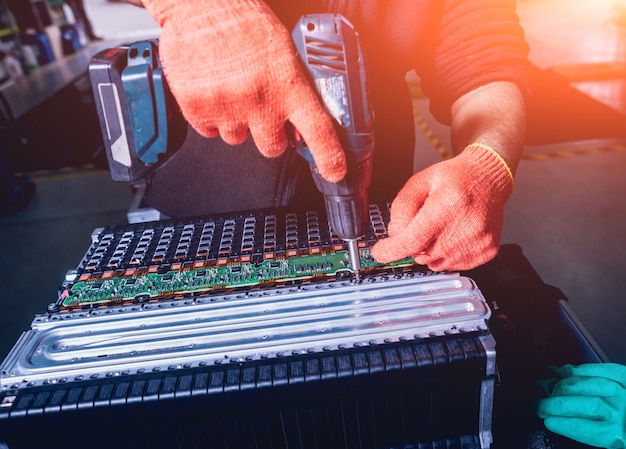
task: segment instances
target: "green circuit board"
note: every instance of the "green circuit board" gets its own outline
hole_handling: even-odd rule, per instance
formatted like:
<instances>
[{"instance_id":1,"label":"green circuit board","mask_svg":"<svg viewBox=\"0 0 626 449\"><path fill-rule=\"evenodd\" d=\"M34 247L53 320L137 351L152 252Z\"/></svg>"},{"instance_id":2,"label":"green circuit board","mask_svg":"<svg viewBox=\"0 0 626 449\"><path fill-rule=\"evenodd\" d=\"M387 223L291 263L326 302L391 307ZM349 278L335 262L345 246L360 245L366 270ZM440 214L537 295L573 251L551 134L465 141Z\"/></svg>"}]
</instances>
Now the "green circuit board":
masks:
<instances>
[{"instance_id":1,"label":"green circuit board","mask_svg":"<svg viewBox=\"0 0 626 449\"><path fill-rule=\"evenodd\" d=\"M62 306L71 308L110 303L143 302L160 298L219 289L230 289L261 284L310 279L316 277L338 276L342 273L352 273L347 251L338 251L333 253L309 255L278 259L265 260L258 264L243 262L192 269L177 270L164 273L147 273L135 276L94 279L76 282L72 287L64 292ZM414 264L413 259L407 259L387 265L380 264L373 259L369 248L361 248L360 253L363 272L390 267L410 266Z\"/></svg>"}]
</instances>

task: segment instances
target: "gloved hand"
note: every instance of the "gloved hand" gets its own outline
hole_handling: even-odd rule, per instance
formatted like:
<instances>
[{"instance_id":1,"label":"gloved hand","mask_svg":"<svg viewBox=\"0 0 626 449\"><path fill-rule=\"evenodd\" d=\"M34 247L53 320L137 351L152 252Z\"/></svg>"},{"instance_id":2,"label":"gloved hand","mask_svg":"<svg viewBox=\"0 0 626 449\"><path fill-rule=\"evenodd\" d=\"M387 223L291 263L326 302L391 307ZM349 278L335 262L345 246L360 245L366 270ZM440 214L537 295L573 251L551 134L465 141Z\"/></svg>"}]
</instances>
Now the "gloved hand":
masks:
<instances>
[{"instance_id":1,"label":"gloved hand","mask_svg":"<svg viewBox=\"0 0 626 449\"><path fill-rule=\"evenodd\" d=\"M412 176L398 194L391 206L391 218L388 229L388 236L375 244L372 250L373 257L382 264L412 256L417 263L426 265L434 271L470 269L491 260L498 252L503 219L504 206L513 189L513 178L507 163L492 149L478 142L466 147L462 153L448 160L437 163Z\"/></svg>"},{"instance_id":2,"label":"gloved hand","mask_svg":"<svg viewBox=\"0 0 626 449\"><path fill-rule=\"evenodd\" d=\"M213 138L219 134L229 144L240 144L251 134L260 152L267 157L274 157L283 153L287 146L287 139L284 127L286 121L290 121L308 145L319 170L328 181L335 182L341 180L346 172L345 156L335 133L331 119L325 112L299 66L296 51L288 31L266 4L260 0L145 0L144 4L162 29L159 45L160 58L171 90L188 122L202 135Z\"/></svg>"},{"instance_id":3,"label":"gloved hand","mask_svg":"<svg viewBox=\"0 0 626 449\"><path fill-rule=\"evenodd\" d=\"M562 379L546 383L549 397L539 400L537 413L549 430L585 444L610 449L624 449L626 445L626 366L613 363L599 363L576 366L566 365L556 371Z\"/></svg>"}]
</instances>

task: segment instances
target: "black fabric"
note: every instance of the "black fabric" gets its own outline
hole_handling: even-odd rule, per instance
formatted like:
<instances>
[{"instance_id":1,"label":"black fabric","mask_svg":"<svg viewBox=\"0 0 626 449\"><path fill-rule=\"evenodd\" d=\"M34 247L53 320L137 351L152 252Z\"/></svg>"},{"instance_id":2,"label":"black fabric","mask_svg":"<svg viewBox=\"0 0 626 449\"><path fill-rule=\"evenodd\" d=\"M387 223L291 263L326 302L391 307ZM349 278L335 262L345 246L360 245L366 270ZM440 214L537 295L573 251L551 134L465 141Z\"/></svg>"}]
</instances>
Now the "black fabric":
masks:
<instances>
[{"instance_id":1,"label":"black fabric","mask_svg":"<svg viewBox=\"0 0 626 449\"><path fill-rule=\"evenodd\" d=\"M186 139L181 148L155 171L149 183L145 199L146 203L170 217L180 217L282 206L288 204L292 198L289 191L295 183L300 171L306 168L304 162L298 164L294 151L288 151L278 158L267 158L261 155L250 137L243 144L235 146L228 145L220 138L209 139L205 138L189 127Z\"/></svg>"}]
</instances>

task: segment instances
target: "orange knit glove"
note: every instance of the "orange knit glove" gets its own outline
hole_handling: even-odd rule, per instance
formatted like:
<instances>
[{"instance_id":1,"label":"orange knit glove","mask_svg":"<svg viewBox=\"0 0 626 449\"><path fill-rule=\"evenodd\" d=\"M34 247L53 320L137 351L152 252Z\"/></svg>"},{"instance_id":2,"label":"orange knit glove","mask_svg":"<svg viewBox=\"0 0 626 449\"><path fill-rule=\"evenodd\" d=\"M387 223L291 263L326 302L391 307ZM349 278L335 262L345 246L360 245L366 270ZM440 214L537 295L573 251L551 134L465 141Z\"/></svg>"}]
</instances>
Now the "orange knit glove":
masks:
<instances>
[{"instance_id":1,"label":"orange knit glove","mask_svg":"<svg viewBox=\"0 0 626 449\"><path fill-rule=\"evenodd\" d=\"M335 133L331 119L325 112L299 66L299 62L289 32L265 3L259 0L145 0L144 4L162 29L159 46L160 57L169 85L186 119L202 136L213 137L219 135L230 145L240 144L251 134L260 152L267 157L274 157L283 153L287 146L285 121L291 122L307 144L322 175L331 182L342 180L346 169L344 153Z\"/></svg>"},{"instance_id":2,"label":"orange knit glove","mask_svg":"<svg viewBox=\"0 0 626 449\"><path fill-rule=\"evenodd\" d=\"M413 175L398 194L391 207L391 218L388 230L389 237L381 240L373 246L372 254L378 262L387 263L411 256L417 263L426 265L434 271L471 269L490 260L498 253L503 219L504 206L513 189L513 177L507 164L496 151L477 142L465 148L462 153L451 159L441 162Z\"/></svg>"}]
</instances>

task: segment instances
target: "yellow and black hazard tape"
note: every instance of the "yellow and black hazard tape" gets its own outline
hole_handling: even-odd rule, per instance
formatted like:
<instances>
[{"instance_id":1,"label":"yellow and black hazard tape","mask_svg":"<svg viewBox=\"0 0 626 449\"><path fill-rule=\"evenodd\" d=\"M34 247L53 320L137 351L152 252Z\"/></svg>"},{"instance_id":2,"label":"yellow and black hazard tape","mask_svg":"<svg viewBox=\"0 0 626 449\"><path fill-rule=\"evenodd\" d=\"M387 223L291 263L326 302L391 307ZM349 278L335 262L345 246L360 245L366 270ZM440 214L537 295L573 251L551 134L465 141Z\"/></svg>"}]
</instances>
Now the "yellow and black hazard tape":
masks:
<instances>
[{"instance_id":1,"label":"yellow and black hazard tape","mask_svg":"<svg viewBox=\"0 0 626 449\"><path fill-rule=\"evenodd\" d=\"M24 173L26 175L34 182L39 182L54 181L81 177L104 173L108 173L108 170L99 168L92 164L87 164L80 167L64 167L53 170L41 170Z\"/></svg>"},{"instance_id":2,"label":"yellow and black hazard tape","mask_svg":"<svg viewBox=\"0 0 626 449\"><path fill-rule=\"evenodd\" d=\"M435 134L428 124L423 118L422 116L414 112L414 117L415 121L420 127L423 131L425 135L443 159L450 159L453 155L451 151L446 148Z\"/></svg>"},{"instance_id":3,"label":"yellow and black hazard tape","mask_svg":"<svg viewBox=\"0 0 626 449\"><path fill-rule=\"evenodd\" d=\"M611 153L615 152L626 151L626 144L618 144L614 145L611 145L571 150L564 150L552 152L532 154L523 154L520 160L542 160L562 158L568 158L576 156L591 155L606 153Z\"/></svg>"},{"instance_id":4,"label":"yellow and black hazard tape","mask_svg":"<svg viewBox=\"0 0 626 449\"><path fill-rule=\"evenodd\" d=\"M551 152L533 153L524 153L520 160L544 160L562 158L568 158L576 156L592 155L604 153L611 153L615 152L626 151L626 144L614 144L612 145L600 146L588 148L583 148L572 150L563 150ZM420 114L414 112L414 117L417 124L423 131L425 135L443 159L448 159L453 156L452 152L445 147L427 123Z\"/></svg>"}]
</instances>

